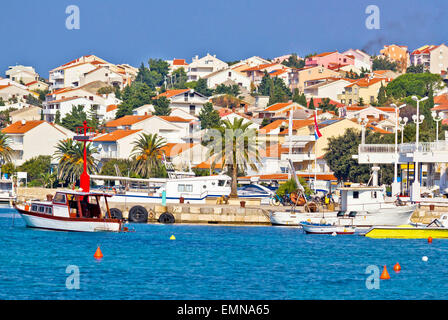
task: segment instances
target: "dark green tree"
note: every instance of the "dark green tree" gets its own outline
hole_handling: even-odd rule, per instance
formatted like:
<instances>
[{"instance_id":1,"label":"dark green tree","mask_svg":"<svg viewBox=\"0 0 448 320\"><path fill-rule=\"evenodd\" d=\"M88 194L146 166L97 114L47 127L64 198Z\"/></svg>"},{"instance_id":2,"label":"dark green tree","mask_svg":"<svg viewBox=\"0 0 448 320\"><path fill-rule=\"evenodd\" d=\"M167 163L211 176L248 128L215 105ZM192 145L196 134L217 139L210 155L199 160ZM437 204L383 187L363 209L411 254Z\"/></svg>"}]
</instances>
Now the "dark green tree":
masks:
<instances>
[{"instance_id":1,"label":"dark green tree","mask_svg":"<svg viewBox=\"0 0 448 320\"><path fill-rule=\"evenodd\" d=\"M309 102L308 107L310 109L315 109L314 102L313 98L311 98Z\"/></svg>"},{"instance_id":2,"label":"dark green tree","mask_svg":"<svg viewBox=\"0 0 448 320\"><path fill-rule=\"evenodd\" d=\"M382 83L381 82L381 86L378 93L377 100L379 105L382 106L386 104L387 100L386 92L386 88L384 87Z\"/></svg>"},{"instance_id":3,"label":"dark green tree","mask_svg":"<svg viewBox=\"0 0 448 320\"><path fill-rule=\"evenodd\" d=\"M220 125L220 117L218 111L214 110L213 107L212 103L208 102L203 105L198 117L201 123L201 129L206 129L213 128Z\"/></svg>"},{"instance_id":4,"label":"dark green tree","mask_svg":"<svg viewBox=\"0 0 448 320\"><path fill-rule=\"evenodd\" d=\"M395 62L389 60L388 58L384 57L375 57L372 62L372 69L373 71L378 70L388 70L397 71L398 67L398 64Z\"/></svg>"},{"instance_id":5,"label":"dark green tree","mask_svg":"<svg viewBox=\"0 0 448 320\"><path fill-rule=\"evenodd\" d=\"M153 100L154 110L154 115L161 116L169 116L171 112L170 105L170 100L163 96L155 100Z\"/></svg>"},{"instance_id":6,"label":"dark green tree","mask_svg":"<svg viewBox=\"0 0 448 320\"><path fill-rule=\"evenodd\" d=\"M195 91L203 95L208 97L212 95L213 94L213 90L209 89L207 85L207 81L206 80L201 78L201 79L198 80L195 87Z\"/></svg>"}]
</instances>

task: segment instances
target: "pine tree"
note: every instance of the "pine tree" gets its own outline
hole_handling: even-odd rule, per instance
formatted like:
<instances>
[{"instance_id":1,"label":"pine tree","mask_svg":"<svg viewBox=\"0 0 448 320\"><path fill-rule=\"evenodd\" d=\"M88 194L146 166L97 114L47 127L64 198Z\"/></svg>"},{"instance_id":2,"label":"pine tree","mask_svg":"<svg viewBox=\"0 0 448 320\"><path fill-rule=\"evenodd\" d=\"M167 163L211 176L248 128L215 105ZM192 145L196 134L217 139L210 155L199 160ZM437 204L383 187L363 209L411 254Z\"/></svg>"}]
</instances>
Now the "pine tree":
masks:
<instances>
[{"instance_id":1,"label":"pine tree","mask_svg":"<svg viewBox=\"0 0 448 320\"><path fill-rule=\"evenodd\" d=\"M153 101L154 109L154 115L161 116L169 116L171 112L171 110L169 106L170 104L170 100L163 96L158 99Z\"/></svg>"},{"instance_id":2,"label":"pine tree","mask_svg":"<svg viewBox=\"0 0 448 320\"><path fill-rule=\"evenodd\" d=\"M315 109L314 102L314 101L312 97L309 102L308 108L311 109Z\"/></svg>"},{"instance_id":3,"label":"pine tree","mask_svg":"<svg viewBox=\"0 0 448 320\"><path fill-rule=\"evenodd\" d=\"M61 125L61 115L60 110L57 110L55 116L55 122L56 124Z\"/></svg>"},{"instance_id":4,"label":"pine tree","mask_svg":"<svg viewBox=\"0 0 448 320\"><path fill-rule=\"evenodd\" d=\"M212 103L208 102L203 105L203 107L200 112L198 117L201 123L201 129L204 129L213 128L220 125L220 117L218 111L214 110L213 107Z\"/></svg>"},{"instance_id":5,"label":"pine tree","mask_svg":"<svg viewBox=\"0 0 448 320\"><path fill-rule=\"evenodd\" d=\"M377 99L380 106L385 104L387 101L386 93L386 89L381 82L381 86L378 93Z\"/></svg>"}]
</instances>

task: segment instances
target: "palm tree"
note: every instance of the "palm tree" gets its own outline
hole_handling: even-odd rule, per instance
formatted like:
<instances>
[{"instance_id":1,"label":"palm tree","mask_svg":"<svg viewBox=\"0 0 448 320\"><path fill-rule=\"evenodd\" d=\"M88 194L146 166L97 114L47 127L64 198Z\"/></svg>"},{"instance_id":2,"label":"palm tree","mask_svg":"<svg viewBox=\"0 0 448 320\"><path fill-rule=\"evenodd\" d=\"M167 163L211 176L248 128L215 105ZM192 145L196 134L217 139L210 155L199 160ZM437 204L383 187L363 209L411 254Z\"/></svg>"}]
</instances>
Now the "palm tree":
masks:
<instances>
[{"instance_id":1,"label":"palm tree","mask_svg":"<svg viewBox=\"0 0 448 320\"><path fill-rule=\"evenodd\" d=\"M221 162L223 168L227 166L227 172L231 174L232 181L230 197L237 197L237 178L238 170L244 171L249 167L257 171L257 166L261 161L258 149L258 141L256 135L256 130L249 128L252 122L243 123L245 118L234 118L233 123L228 120L222 121L222 125L217 127L207 133L210 139L206 146L209 148L208 157L214 157L212 167Z\"/></svg>"},{"instance_id":2,"label":"palm tree","mask_svg":"<svg viewBox=\"0 0 448 320\"><path fill-rule=\"evenodd\" d=\"M83 171L83 155L84 143L71 139L67 139L59 142L56 147L55 158L59 162L58 171L58 178L68 182L73 183L80 179L81 174ZM90 173L97 173L97 161L92 155L97 152L97 149L93 147L91 143L86 144L87 153L87 171Z\"/></svg>"},{"instance_id":3,"label":"palm tree","mask_svg":"<svg viewBox=\"0 0 448 320\"><path fill-rule=\"evenodd\" d=\"M166 145L165 140L157 134L148 134L142 133L133 143L134 147L133 147L131 156L133 157L133 168L136 173L143 177L149 177L155 168L156 169L160 164L160 158L164 152L160 149Z\"/></svg>"},{"instance_id":4,"label":"palm tree","mask_svg":"<svg viewBox=\"0 0 448 320\"><path fill-rule=\"evenodd\" d=\"M8 136L7 137L4 133L0 132L0 162L3 164L11 161L12 152L13 152L9 145L10 143Z\"/></svg>"},{"instance_id":5,"label":"palm tree","mask_svg":"<svg viewBox=\"0 0 448 320\"><path fill-rule=\"evenodd\" d=\"M46 173L41 173L41 180L45 188L52 188L54 183L56 179L56 175L54 173L44 172Z\"/></svg>"}]
</instances>

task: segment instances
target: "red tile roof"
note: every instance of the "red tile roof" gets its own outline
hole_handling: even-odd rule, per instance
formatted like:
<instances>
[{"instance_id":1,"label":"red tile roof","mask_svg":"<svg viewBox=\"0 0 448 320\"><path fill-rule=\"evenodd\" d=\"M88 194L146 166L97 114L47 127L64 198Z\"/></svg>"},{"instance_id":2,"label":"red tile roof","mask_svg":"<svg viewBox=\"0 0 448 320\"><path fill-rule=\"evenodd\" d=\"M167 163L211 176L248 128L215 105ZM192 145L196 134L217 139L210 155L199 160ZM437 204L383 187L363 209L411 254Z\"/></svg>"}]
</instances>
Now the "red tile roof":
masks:
<instances>
[{"instance_id":1,"label":"red tile roof","mask_svg":"<svg viewBox=\"0 0 448 320\"><path fill-rule=\"evenodd\" d=\"M168 90L163 93L160 94L155 97L151 98L154 99L158 99L162 97L164 97L169 98L177 95L182 94L191 90L192 89L176 89L174 90Z\"/></svg>"},{"instance_id":2,"label":"red tile roof","mask_svg":"<svg viewBox=\"0 0 448 320\"><path fill-rule=\"evenodd\" d=\"M173 65L189 65L187 64L185 59L173 59Z\"/></svg>"},{"instance_id":3,"label":"red tile roof","mask_svg":"<svg viewBox=\"0 0 448 320\"><path fill-rule=\"evenodd\" d=\"M112 132L111 132L93 139L95 140L93 141L102 142L111 142L116 141L133 134L138 132L142 130L116 130Z\"/></svg>"},{"instance_id":4,"label":"red tile roof","mask_svg":"<svg viewBox=\"0 0 448 320\"><path fill-rule=\"evenodd\" d=\"M264 108L264 112L271 112L278 111L292 104L292 102L288 102L284 103L277 103L270 106L265 109Z\"/></svg>"},{"instance_id":5,"label":"red tile roof","mask_svg":"<svg viewBox=\"0 0 448 320\"><path fill-rule=\"evenodd\" d=\"M187 150L192 148L195 144L191 143L168 143L159 150L163 151L166 155L168 157L172 157L177 155Z\"/></svg>"},{"instance_id":6,"label":"red tile roof","mask_svg":"<svg viewBox=\"0 0 448 320\"><path fill-rule=\"evenodd\" d=\"M143 116L135 115L127 115L120 118L113 120L110 121L106 123L106 127L108 127L129 126L147 119L153 116L151 115L141 115Z\"/></svg>"}]
</instances>

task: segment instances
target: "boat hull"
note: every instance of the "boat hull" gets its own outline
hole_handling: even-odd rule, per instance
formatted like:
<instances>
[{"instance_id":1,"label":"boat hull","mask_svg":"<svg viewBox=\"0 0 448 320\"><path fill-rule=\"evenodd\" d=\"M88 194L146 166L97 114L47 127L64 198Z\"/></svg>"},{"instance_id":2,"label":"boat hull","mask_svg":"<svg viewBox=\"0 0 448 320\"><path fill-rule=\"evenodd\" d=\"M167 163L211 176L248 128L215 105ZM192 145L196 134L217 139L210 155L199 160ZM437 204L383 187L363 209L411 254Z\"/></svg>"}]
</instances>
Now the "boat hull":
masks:
<instances>
[{"instance_id":1,"label":"boat hull","mask_svg":"<svg viewBox=\"0 0 448 320\"><path fill-rule=\"evenodd\" d=\"M346 225L352 225L358 227L385 226L394 226L408 224L411 216L415 210L415 206L408 206L404 207L398 207L394 210L388 208L384 210L382 209L375 212L360 212L354 217L348 217L347 215L343 217L338 217L336 212L325 212L324 216L327 222ZM293 226L298 226L302 222L307 222L318 223L322 218L322 213L304 213L300 212L294 213L286 211L287 212L275 212L270 215L270 220L272 225Z\"/></svg>"},{"instance_id":2,"label":"boat hull","mask_svg":"<svg viewBox=\"0 0 448 320\"><path fill-rule=\"evenodd\" d=\"M333 234L335 233L339 235L346 234L353 234L355 233L355 229L351 227L337 226L323 226L307 224L301 224L302 227L304 232L308 234Z\"/></svg>"},{"instance_id":3,"label":"boat hull","mask_svg":"<svg viewBox=\"0 0 448 320\"><path fill-rule=\"evenodd\" d=\"M71 218L51 216L17 209L28 227L42 229L60 231L87 232L120 232L121 228L121 221L117 219L105 219L83 218Z\"/></svg>"},{"instance_id":4,"label":"boat hull","mask_svg":"<svg viewBox=\"0 0 448 320\"><path fill-rule=\"evenodd\" d=\"M448 228L439 228L417 227L387 227L374 227L369 230L365 235L366 237L373 238L384 238L407 239L426 239L430 237L435 238L433 239L440 238L444 239L448 238Z\"/></svg>"}]
</instances>

